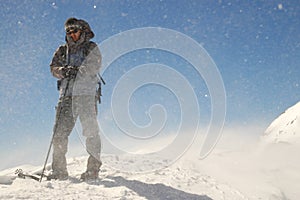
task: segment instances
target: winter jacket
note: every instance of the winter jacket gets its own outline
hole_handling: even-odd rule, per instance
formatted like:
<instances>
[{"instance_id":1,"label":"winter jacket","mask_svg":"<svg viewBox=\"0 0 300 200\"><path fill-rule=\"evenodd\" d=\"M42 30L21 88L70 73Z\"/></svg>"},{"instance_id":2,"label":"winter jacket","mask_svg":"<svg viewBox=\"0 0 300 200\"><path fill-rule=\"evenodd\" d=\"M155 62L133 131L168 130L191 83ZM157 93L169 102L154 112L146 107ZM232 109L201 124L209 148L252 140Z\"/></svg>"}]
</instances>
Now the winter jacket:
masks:
<instances>
[{"instance_id":1,"label":"winter jacket","mask_svg":"<svg viewBox=\"0 0 300 200\"><path fill-rule=\"evenodd\" d=\"M76 75L72 78L66 77L60 80L60 97L64 96L91 95L96 96L96 88L99 80L97 75L100 69L101 65L101 54L97 44L89 40L94 36L88 32L84 31L81 34L80 38L77 42L73 42L70 36L66 35L66 44L62 45L58 48L54 54L52 61L50 65L50 69L53 75L53 68L58 67L63 67L67 68L69 66L79 69ZM68 87L67 92L66 89L67 85Z\"/></svg>"}]
</instances>

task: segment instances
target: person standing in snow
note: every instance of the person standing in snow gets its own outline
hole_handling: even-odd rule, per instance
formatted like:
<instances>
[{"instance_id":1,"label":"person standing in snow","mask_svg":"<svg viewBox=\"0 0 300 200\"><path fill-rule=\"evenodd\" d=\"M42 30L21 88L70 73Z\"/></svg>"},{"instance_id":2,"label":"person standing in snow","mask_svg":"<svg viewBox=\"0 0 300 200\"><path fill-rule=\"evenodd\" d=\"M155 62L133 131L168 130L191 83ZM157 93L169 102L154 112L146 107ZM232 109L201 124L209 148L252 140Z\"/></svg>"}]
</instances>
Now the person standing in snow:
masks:
<instances>
[{"instance_id":1,"label":"person standing in snow","mask_svg":"<svg viewBox=\"0 0 300 200\"><path fill-rule=\"evenodd\" d=\"M101 143L99 133L99 128L97 120L97 97L96 90L99 79L97 75L101 66L101 53L96 43L89 40L95 36L87 22L81 19L70 18L65 21L66 40L66 44L60 46L54 54L50 67L51 72L54 77L58 78L58 85L60 92L59 102L56 111L56 119L55 123L52 143L53 147L52 172L47 176L48 180L53 179L64 180L68 178L66 155L68 147L68 138L74 127L78 116L82 126L83 134L86 138L86 149L89 155L87 162L87 169L81 176L82 180L94 179L98 177L100 168L102 164L100 158Z\"/></svg>"}]
</instances>

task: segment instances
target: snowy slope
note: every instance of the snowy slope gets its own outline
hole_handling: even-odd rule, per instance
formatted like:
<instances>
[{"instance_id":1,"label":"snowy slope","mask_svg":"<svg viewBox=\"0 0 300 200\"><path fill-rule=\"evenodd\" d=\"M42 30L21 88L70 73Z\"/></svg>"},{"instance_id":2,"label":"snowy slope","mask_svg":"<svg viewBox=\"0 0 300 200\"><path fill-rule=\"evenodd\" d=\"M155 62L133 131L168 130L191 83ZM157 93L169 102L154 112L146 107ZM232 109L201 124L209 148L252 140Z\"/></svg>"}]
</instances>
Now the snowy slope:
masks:
<instances>
[{"instance_id":1,"label":"snowy slope","mask_svg":"<svg viewBox=\"0 0 300 200\"><path fill-rule=\"evenodd\" d=\"M266 129L265 134L263 139L268 142L275 143L285 142L288 143L298 143L300 140L300 102L298 102L298 103L288 109L276 119L272 122L270 126Z\"/></svg>"},{"instance_id":2,"label":"snowy slope","mask_svg":"<svg viewBox=\"0 0 300 200\"><path fill-rule=\"evenodd\" d=\"M238 200L246 199L239 191L227 185L218 183L217 181L210 177L201 173L198 169L187 163L183 164L180 162L165 169L147 173L129 173L118 171L113 167L116 163L120 164L120 162L125 165L133 160L125 159L121 157L116 158L115 156L105 155L103 158L104 164L101 171L101 181L87 183L77 181L85 165L86 157L79 157L68 159L68 168L70 175L69 180L63 181L43 181L42 183L29 179L16 179L10 184L0 184L0 199L65 199L120 199L136 199L163 200L168 199L172 200L195 199L201 200L218 199L220 200L225 199ZM5 170L0 173L0 182L3 177L13 176L14 168ZM28 166L20 166L28 172L35 171L40 167Z\"/></svg>"}]
</instances>

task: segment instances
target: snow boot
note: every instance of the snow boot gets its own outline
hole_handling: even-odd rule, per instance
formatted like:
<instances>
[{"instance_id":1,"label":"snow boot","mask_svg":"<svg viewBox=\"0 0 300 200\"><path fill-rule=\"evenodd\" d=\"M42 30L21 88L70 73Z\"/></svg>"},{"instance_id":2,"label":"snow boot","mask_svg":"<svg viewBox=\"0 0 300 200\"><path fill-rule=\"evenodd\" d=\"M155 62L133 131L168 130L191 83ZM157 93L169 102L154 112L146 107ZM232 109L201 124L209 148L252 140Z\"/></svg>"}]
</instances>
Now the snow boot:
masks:
<instances>
[{"instance_id":1,"label":"snow boot","mask_svg":"<svg viewBox=\"0 0 300 200\"><path fill-rule=\"evenodd\" d=\"M87 171L81 174L81 176L80 180L85 181L94 180L98 178L99 176L99 170L96 170L92 171Z\"/></svg>"},{"instance_id":2,"label":"snow boot","mask_svg":"<svg viewBox=\"0 0 300 200\"><path fill-rule=\"evenodd\" d=\"M53 179L56 180L67 180L68 178L68 172L61 172L53 171L48 175L47 176L47 180L49 181Z\"/></svg>"},{"instance_id":3,"label":"snow boot","mask_svg":"<svg viewBox=\"0 0 300 200\"><path fill-rule=\"evenodd\" d=\"M86 172L82 173L81 176L80 180L84 181L93 180L97 179L99 176L100 166L101 168L102 162L98 159L97 159L91 155L90 155L88 159L87 168Z\"/></svg>"}]
</instances>

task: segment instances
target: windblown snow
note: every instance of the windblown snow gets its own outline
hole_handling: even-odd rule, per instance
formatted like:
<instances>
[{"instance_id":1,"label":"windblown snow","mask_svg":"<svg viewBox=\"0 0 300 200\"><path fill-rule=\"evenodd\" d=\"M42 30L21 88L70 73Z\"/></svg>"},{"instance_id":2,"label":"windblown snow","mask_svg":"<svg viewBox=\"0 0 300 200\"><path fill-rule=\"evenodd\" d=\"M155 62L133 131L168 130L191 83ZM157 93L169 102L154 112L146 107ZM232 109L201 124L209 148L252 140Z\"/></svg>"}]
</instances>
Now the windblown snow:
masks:
<instances>
[{"instance_id":1,"label":"windblown snow","mask_svg":"<svg viewBox=\"0 0 300 200\"><path fill-rule=\"evenodd\" d=\"M140 159L140 152L149 152L149 149L137 149L139 156L132 154L120 155L102 154L103 165L101 169L99 180L90 182L80 182L79 178L86 165L87 156L69 157L68 162L69 179L64 181L45 181L40 182L30 179L24 179L16 178L15 170L21 168L26 172L33 174L41 170L41 166L24 165L0 171L0 199L10 200L17 199L61 199L65 200L78 199L133 199L164 200L168 199L177 200L193 199L202 200L241 200L246 199L287 200L285 199L296 200L300 197L300 163L299 159L300 143L296 142L300 131L299 123L300 102L274 120L264 133L259 129L244 127L226 127L221 139L212 153L204 160L199 159L199 141L195 141L194 145L179 159L171 165L168 160L156 158L150 159ZM131 166L130 170L121 170L123 166ZM142 169L152 169L156 169L144 173Z\"/></svg>"}]
</instances>

